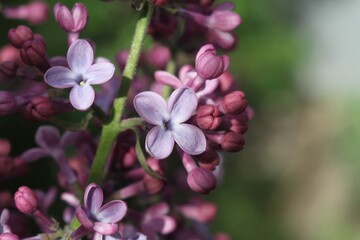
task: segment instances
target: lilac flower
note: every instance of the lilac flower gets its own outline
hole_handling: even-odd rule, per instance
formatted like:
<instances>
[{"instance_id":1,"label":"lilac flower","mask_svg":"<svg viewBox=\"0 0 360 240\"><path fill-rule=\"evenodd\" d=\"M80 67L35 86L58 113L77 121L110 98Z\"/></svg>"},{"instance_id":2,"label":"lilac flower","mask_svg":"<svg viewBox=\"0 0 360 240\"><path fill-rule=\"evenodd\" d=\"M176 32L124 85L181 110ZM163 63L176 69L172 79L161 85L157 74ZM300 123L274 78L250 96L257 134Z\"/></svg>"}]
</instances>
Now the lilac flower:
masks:
<instances>
[{"instance_id":1,"label":"lilac flower","mask_svg":"<svg viewBox=\"0 0 360 240\"><path fill-rule=\"evenodd\" d=\"M10 227L9 227L7 223L9 218L9 211L8 209L4 209L1 211L0 218L0 234L7 233L11 233Z\"/></svg>"},{"instance_id":2,"label":"lilac flower","mask_svg":"<svg viewBox=\"0 0 360 240\"><path fill-rule=\"evenodd\" d=\"M94 53L90 44L84 40L76 40L70 47L67 53L67 60L70 68L59 66L52 67L44 74L45 82L51 86L57 88L72 88L70 95L70 102L77 110L86 110L91 106L95 98L95 92L91 85L101 84L111 79L114 73L115 69L114 65L108 62L101 62L93 64Z\"/></svg>"},{"instance_id":3,"label":"lilac flower","mask_svg":"<svg viewBox=\"0 0 360 240\"><path fill-rule=\"evenodd\" d=\"M197 106L198 101L195 92L191 89L186 87L176 89L171 95L167 104L165 101L159 94L149 91L140 93L134 97L134 106L139 115L147 122L156 126L150 130L146 138L146 151L152 156L158 159L163 159L169 156L173 149L175 141L179 145L182 150L191 155L198 155L205 151L206 145L206 140L202 131L198 128L192 125L184 123L186 121L191 117Z\"/></svg>"},{"instance_id":4,"label":"lilac flower","mask_svg":"<svg viewBox=\"0 0 360 240\"><path fill-rule=\"evenodd\" d=\"M103 193L100 187L93 183L89 184L85 191L84 200L85 206L78 206L76 210L76 216L82 225L79 229L74 232L75 236L77 234L93 231L95 232L95 239L103 239L103 235L112 235L118 232L118 223L125 215L127 211L127 207L126 203L120 200L114 200L109 202L102 206L103 202Z\"/></svg>"}]
</instances>

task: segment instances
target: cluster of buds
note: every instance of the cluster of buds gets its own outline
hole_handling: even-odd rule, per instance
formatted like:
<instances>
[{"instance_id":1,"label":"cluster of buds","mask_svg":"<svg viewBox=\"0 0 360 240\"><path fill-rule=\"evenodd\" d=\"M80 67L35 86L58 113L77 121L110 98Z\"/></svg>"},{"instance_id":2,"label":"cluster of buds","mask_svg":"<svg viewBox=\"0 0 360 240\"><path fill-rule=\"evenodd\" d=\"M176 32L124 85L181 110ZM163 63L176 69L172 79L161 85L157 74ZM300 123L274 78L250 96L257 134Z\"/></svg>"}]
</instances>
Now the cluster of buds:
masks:
<instances>
[{"instance_id":1,"label":"cluster of buds","mask_svg":"<svg viewBox=\"0 0 360 240\"><path fill-rule=\"evenodd\" d=\"M68 51L60 56L48 57L46 39L23 24L8 31L9 44L0 49L0 117L21 113L30 124L40 122L34 137L34 147L11 153L11 144L6 138L0 138L0 183L17 178L30 180L32 163L44 159L54 161L57 173L48 191L32 190L32 180L22 186L11 196L10 190L0 191L0 240L35 239L101 239L114 240L202 239L229 240L229 235L221 233L213 236L206 230L208 224L215 220L217 211L216 204L205 201L201 196L214 190L221 179L223 164L222 152L238 152L244 148L244 135L253 114L243 91L238 90L229 69L230 59L228 55L217 55L217 48L228 50L235 47L236 39L232 32L241 22L240 16L232 11L235 5L229 2L216 5L214 0L155 0L141 1L133 0L132 5L138 10L147 12L138 23L131 49L119 50L115 60L123 77L117 73L115 65L109 59L95 56L95 40L79 39L89 20L88 11L83 3L77 3L70 9L62 3L56 3L53 7L53 14L56 22L67 35ZM32 24L42 23L48 16L47 4L37 1L17 7L4 6L1 11L5 17L13 19L26 19ZM58 217L52 217L47 210L58 203L58 196L68 205L63 210L56 206ZM156 41L151 48L141 51L142 41L147 32ZM182 65L185 58L181 51L193 52L197 50L197 54L191 57L190 64ZM35 220L41 233L33 236L29 215ZM177 160L182 163L183 168L175 168L176 164L165 164ZM80 122L74 122L78 115L84 116Z\"/></svg>"}]
</instances>

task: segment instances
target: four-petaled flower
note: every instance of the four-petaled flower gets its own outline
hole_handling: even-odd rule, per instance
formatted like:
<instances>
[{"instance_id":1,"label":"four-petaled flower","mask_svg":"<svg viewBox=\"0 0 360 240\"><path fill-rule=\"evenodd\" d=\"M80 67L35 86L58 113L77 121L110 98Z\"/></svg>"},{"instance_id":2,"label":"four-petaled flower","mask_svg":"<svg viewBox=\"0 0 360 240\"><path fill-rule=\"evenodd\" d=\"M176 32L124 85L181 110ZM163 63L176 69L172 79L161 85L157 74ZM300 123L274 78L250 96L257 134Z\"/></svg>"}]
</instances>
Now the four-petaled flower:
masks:
<instances>
[{"instance_id":1,"label":"four-petaled flower","mask_svg":"<svg viewBox=\"0 0 360 240\"><path fill-rule=\"evenodd\" d=\"M72 88L70 95L70 102L77 110L86 110L91 106L95 98L95 92L91 85L101 84L111 79L114 73L115 69L114 65L109 62L101 62L93 64L94 54L92 47L86 40L76 40L69 48L67 54L67 60L69 67L57 66L51 67L45 74L44 78L46 83L55 88Z\"/></svg>"},{"instance_id":2,"label":"four-petaled flower","mask_svg":"<svg viewBox=\"0 0 360 240\"><path fill-rule=\"evenodd\" d=\"M90 232L90 231L94 231L98 238L101 235L110 235L114 234L118 232L118 223L125 215L127 211L127 207L126 203L120 200L114 200L109 202L102 206L103 202L103 193L100 187L93 183L89 184L85 191L84 200L85 206L78 206L75 213L77 217L83 228Z\"/></svg>"},{"instance_id":3,"label":"four-petaled flower","mask_svg":"<svg viewBox=\"0 0 360 240\"><path fill-rule=\"evenodd\" d=\"M171 95L167 103L158 93L148 91L140 93L134 97L134 106L139 115L147 122L156 126L151 129L146 138L146 151L152 156L158 159L164 159L170 155L174 146L175 141L183 151L191 155L198 155L205 151L206 145L206 139L204 133L197 127L183 122L188 120L196 109L198 101L195 92L189 88L185 87L176 89Z\"/></svg>"}]
</instances>

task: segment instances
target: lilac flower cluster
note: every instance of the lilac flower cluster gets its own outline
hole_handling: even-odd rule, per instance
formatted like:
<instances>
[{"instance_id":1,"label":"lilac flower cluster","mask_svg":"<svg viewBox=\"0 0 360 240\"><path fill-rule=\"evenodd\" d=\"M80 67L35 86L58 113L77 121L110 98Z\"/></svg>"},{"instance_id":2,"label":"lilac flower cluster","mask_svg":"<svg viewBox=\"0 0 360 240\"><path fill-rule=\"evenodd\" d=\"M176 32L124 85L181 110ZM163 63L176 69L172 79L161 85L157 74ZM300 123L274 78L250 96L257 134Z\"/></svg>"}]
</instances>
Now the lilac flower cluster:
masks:
<instances>
[{"instance_id":1,"label":"lilac flower cluster","mask_svg":"<svg viewBox=\"0 0 360 240\"><path fill-rule=\"evenodd\" d=\"M49 57L47 51L47 43L43 36L34 32L27 26L21 25L8 31L9 44L0 49L0 117L17 114L41 125L34 136L35 146L18 154L11 152L12 144L6 139L0 139L0 182L4 182L26 175L37 174L30 171L34 161L54 159L57 170L57 179L47 192L30 189L31 181L19 187L15 193L5 190L0 190L0 240L33 239L104 239L108 240L207 239L223 240L231 238L223 232L212 236L207 227L215 218L217 209L216 204L205 201L201 196L216 188L223 172L223 161L222 152L237 152L243 149L245 132L253 115L243 92L237 89L233 75L229 72L230 58L226 55L217 55L217 47L227 50L235 48L236 38L232 32L241 22L240 16L232 11L236 5L230 2L215 5L211 0L188 0L184 1L152 0L145 1L132 0L132 6L142 12L131 48L119 51L116 58L118 73L111 61L102 57L94 57L95 41L79 37L89 22L89 14L85 4L77 3L70 9L62 3L56 3L53 7L53 16L61 29L67 33L68 49L66 55ZM31 24L42 24L49 15L48 5L41 1L34 1L18 7L2 6L2 13L5 18L26 20ZM181 65L178 56L183 50L195 54L189 62L194 64ZM146 33L153 37L154 45L148 50L141 49ZM32 234L28 215L34 218L41 233ZM63 216L52 217L48 209L54 205ZM177 169L166 163L180 160L184 168ZM83 119L76 121L74 115L82 112ZM67 205L63 210L58 207L60 199ZM178 28L182 20L184 28Z\"/></svg>"}]
</instances>

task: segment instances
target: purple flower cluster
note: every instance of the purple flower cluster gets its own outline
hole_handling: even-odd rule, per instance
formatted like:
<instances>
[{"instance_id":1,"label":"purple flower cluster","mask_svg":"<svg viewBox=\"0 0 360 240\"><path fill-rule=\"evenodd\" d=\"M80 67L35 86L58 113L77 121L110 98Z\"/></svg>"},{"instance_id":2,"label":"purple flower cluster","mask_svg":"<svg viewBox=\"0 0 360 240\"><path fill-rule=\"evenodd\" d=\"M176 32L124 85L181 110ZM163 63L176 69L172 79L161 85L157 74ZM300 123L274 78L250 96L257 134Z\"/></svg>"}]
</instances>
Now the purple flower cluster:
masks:
<instances>
[{"instance_id":1,"label":"purple flower cluster","mask_svg":"<svg viewBox=\"0 0 360 240\"><path fill-rule=\"evenodd\" d=\"M222 152L237 152L243 149L245 132L253 115L243 92L237 89L233 75L229 72L230 60L229 55L217 55L217 48L228 50L236 46L236 38L232 32L241 22L240 16L232 10L236 7L231 1L216 5L213 0L151 0L142 2L133 0L132 4L137 10L147 12L137 26L144 25L135 31L136 36L131 48L118 51L116 61L120 74L115 71L115 64L103 57L94 58L95 41L79 37L89 23L89 13L84 3L77 3L70 9L62 3L56 3L53 7L53 18L67 35L68 51L60 56L49 57L47 50L48 44L42 35L34 32L27 26L21 25L8 31L9 44L0 49L0 117L16 114L39 126L35 134L33 147L19 152L12 151L12 144L8 139L0 138L0 183L10 181L16 178L30 178L15 193L5 189L0 191L0 239L93 239L104 240L212 239L219 240L231 239L226 233L220 233L213 237L206 226L216 219L217 205L204 200L200 194L207 194L216 188L224 171ZM28 4L16 7L3 5L2 12L5 18L26 20L31 24L41 24L49 17L48 5L40 1L33 1ZM49 191L33 190L30 176L42 173L32 171L33 164L53 160L57 178L49 181ZM142 49L142 42L136 38L145 38L147 32L154 40L154 45L148 49ZM197 54L189 55L188 64L183 65L178 56L184 51ZM39 232L35 235L29 216L33 218L38 226ZM164 164L180 160L184 168L175 168L176 164ZM48 211L51 207L57 210L57 216ZM58 205L60 198L66 206ZM80 110L82 119L77 120Z\"/></svg>"}]
</instances>

